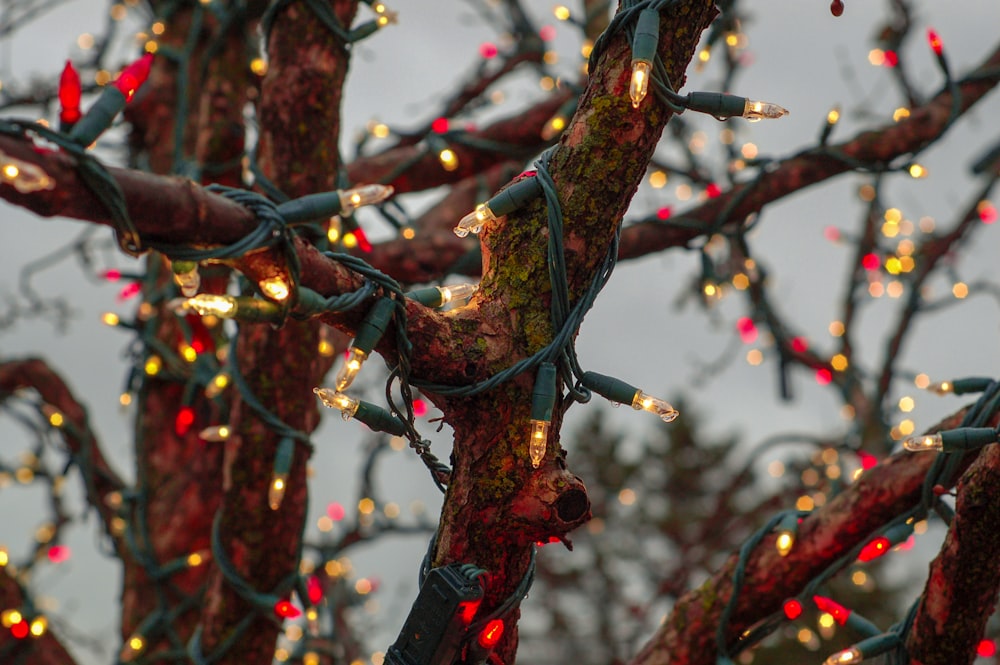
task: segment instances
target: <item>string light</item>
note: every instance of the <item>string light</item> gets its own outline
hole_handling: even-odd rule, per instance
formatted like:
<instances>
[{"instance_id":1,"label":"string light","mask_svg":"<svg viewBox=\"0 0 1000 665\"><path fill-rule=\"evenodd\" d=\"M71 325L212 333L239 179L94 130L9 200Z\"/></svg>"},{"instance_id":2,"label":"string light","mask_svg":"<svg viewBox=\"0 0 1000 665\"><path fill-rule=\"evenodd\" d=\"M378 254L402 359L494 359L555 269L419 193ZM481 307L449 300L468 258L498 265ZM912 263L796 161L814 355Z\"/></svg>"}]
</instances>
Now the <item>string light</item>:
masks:
<instances>
[{"instance_id":1,"label":"string light","mask_svg":"<svg viewBox=\"0 0 1000 665\"><path fill-rule=\"evenodd\" d=\"M580 380L583 385L613 402L621 404L629 404L633 409L646 411L660 417L663 422L668 423L676 419L680 413L672 405L661 399L649 395L637 388L619 379L594 372L585 372Z\"/></svg>"},{"instance_id":2,"label":"string light","mask_svg":"<svg viewBox=\"0 0 1000 665\"><path fill-rule=\"evenodd\" d=\"M126 67L111 86L105 86L97 100L70 130L69 137L80 145L87 146L111 126L114 119L148 77L154 55L147 53L143 57Z\"/></svg>"},{"instance_id":3,"label":"string light","mask_svg":"<svg viewBox=\"0 0 1000 665\"><path fill-rule=\"evenodd\" d=\"M313 391L319 398L325 406L340 410L342 417L345 421L354 418L368 426L371 430L386 432L395 436L403 436L407 431L406 424L399 418L384 409L366 401L356 399L338 391L325 388L317 388Z\"/></svg>"},{"instance_id":4,"label":"string light","mask_svg":"<svg viewBox=\"0 0 1000 665\"><path fill-rule=\"evenodd\" d=\"M138 655L142 653L146 646L146 642L142 635L136 634L132 634L126 641L119 655L119 659L123 662L130 662L135 659Z\"/></svg>"},{"instance_id":5,"label":"string light","mask_svg":"<svg viewBox=\"0 0 1000 665\"><path fill-rule=\"evenodd\" d=\"M13 157L0 150L0 184L12 185L19 193L26 194L42 190L51 190L55 188L55 181L47 175L45 171L36 165Z\"/></svg>"},{"instance_id":6,"label":"string light","mask_svg":"<svg viewBox=\"0 0 1000 665\"><path fill-rule=\"evenodd\" d=\"M530 428L528 443L528 452L533 468L538 468L543 460L547 450L547 441L551 419L556 397L556 367L551 363L541 363L537 371L532 398Z\"/></svg>"},{"instance_id":7,"label":"string light","mask_svg":"<svg viewBox=\"0 0 1000 665\"><path fill-rule=\"evenodd\" d=\"M434 286L407 292L406 296L428 307L439 308L454 302L468 302L479 288L477 284L468 283L443 286Z\"/></svg>"},{"instance_id":8,"label":"string light","mask_svg":"<svg viewBox=\"0 0 1000 665\"><path fill-rule=\"evenodd\" d=\"M390 11L383 2L375 2L372 6L372 8L376 14L376 23L380 28L390 24L396 24L398 21L398 12Z\"/></svg>"},{"instance_id":9,"label":"string light","mask_svg":"<svg viewBox=\"0 0 1000 665\"><path fill-rule=\"evenodd\" d=\"M721 120L733 117L742 117L752 122L764 119L777 119L789 114L788 110L774 103L758 101L724 93L702 92L691 92L686 99L686 106L691 110L708 114Z\"/></svg>"},{"instance_id":10,"label":"string light","mask_svg":"<svg viewBox=\"0 0 1000 665\"><path fill-rule=\"evenodd\" d=\"M272 511L276 511L281 507L286 490L295 448L293 439L289 437L283 437L280 441L276 451L268 493L268 505Z\"/></svg>"},{"instance_id":11,"label":"string light","mask_svg":"<svg viewBox=\"0 0 1000 665\"><path fill-rule=\"evenodd\" d=\"M217 397L231 384L231 377L229 373L225 371L220 371L207 384L204 391L205 396L210 399Z\"/></svg>"},{"instance_id":12,"label":"string light","mask_svg":"<svg viewBox=\"0 0 1000 665\"><path fill-rule=\"evenodd\" d=\"M64 131L77 122L81 116L80 104L82 91L80 78L71 61L67 59L59 81L58 95L60 102L60 123Z\"/></svg>"},{"instance_id":13,"label":"string light","mask_svg":"<svg viewBox=\"0 0 1000 665\"><path fill-rule=\"evenodd\" d=\"M629 94L633 108L637 108L647 95L649 81L652 71L652 61L655 56L659 38L659 13L656 9L648 8L640 12L635 28L632 44L632 58L631 63L632 71L629 89Z\"/></svg>"},{"instance_id":14,"label":"string light","mask_svg":"<svg viewBox=\"0 0 1000 665\"><path fill-rule=\"evenodd\" d=\"M934 383L930 383L929 379L924 375L920 375L921 380L926 382L924 386L918 385L918 386L942 396L949 394L961 395L971 393L979 393L987 390L993 379L976 377L961 379L953 381L943 381Z\"/></svg>"},{"instance_id":15,"label":"string light","mask_svg":"<svg viewBox=\"0 0 1000 665\"><path fill-rule=\"evenodd\" d=\"M338 215L349 215L362 206L378 204L390 197L395 190L392 186L377 184L368 184L342 190L312 194L285 202L277 206L277 211L288 224L305 223Z\"/></svg>"},{"instance_id":16,"label":"string light","mask_svg":"<svg viewBox=\"0 0 1000 665\"><path fill-rule=\"evenodd\" d=\"M830 656L824 661L824 665L856 665L862 662L863 656L861 652L855 647L851 647Z\"/></svg>"},{"instance_id":17,"label":"string light","mask_svg":"<svg viewBox=\"0 0 1000 665\"><path fill-rule=\"evenodd\" d=\"M231 428L227 425L217 425L203 428L199 434L199 438L208 442L222 442L228 440L231 434Z\"/></svg>"},{"instance_id":18,"label":"string light","mask_svg":"<svg viewBox=\"0 0 1000 665\"><path fill-rule=\"evenodd\" d=\"M931 434L907 437L902 443L904 449L911 452L936 451L951 452L973 450L998 441L998 433L996 429L987 427L983 428L966 427Z\"/></svg>"},{"instance_id":19,"label":"string light","mask_svg":"<svg viewBox=\"0 0 1000 665\"><path fill-rule=\"evenodd\" d=\"M513 184L495 195L486 202L478 205L474 211L464 216L453 230L458 237L465 237L470 233L479 234L484 224L509 214L520 208L536 198L541 194L541 186L536 177L528 177Z\"/></svg>"},{"instance_id":20,"label":"string light","mask_svg":"<svg viewBox=\"0 0 1000 665\"><path fill-rule=\"evenodd\" d=\"M498 619L494 619L489 621L480 633L477 639L478 644L483 647L488 649L492 649L499 643L504 631L504 624L502 620Z\"/></svg>"},{"instance_id":21,"label":"string light","mask_svg":"<svg viewBox=\"0 0 1000 665\"><path fill-rule=\"evenodd\" d=\"M458 158L455 152L449 148L441 149L438 154L439 161L444 169L449 172L457 170L459 166Z\"/></svg>"},{"instance_id":22,"label":"string light","mask_svg":"<svg viewBox=\"0 0 1000 665\"><path fill-rule=\"evenodd\" d=\"M803 608L801 602L797 599L792 598L787 600L783 604L783 611L786 617L790 620L794 620L803 614Z\"/></svg>"},{"instance_id":23,"label":"string light","mask_svg":"<svg viewBox=\"0 0 1000 665\"><path fill-rule=\"evenodd\" d=\"M114 87L118 89L125 97L126 101L130 101L140 86L145 82L149 75L153 58L153 54L147 53L138 60L129 65L123 70L114 83Z\"/></svg>"},{"instance_id":24,"label":"string light","mask_svg":"<svg viewBox=\"0 0 1000 665\"><path fill-rule=\"evenodd\" d=\"M778 534L775 541L775 546L780 556L785 557L790 553L794 545L799 523L798 516L794 513L787 513L778 524Z\"/></svg>"},{"instance_id":25,"label":"string light","mask_svg":"<svg viewBox=\"0 0 1000 665\"><path fill-rule=\"evenodd\" d=\"M895 525L886 530L886 532L878 536L867 543L863 546L858 556L858 561L865 562L873 560L882 556L897 545L906 541L913 532L913 528L912 524L906 523Z\"/></svg>"},{"instance_id":26,"label":"string light","mask_svg":"<svg viewBox=\"0 0 1000 665\"><path fill-rule=\"evenodd\" d=\"M215 294L199 294L190 298L173 301L170 306L175 312L182 314L192 311L204 316L214 316L224 319L234 319L250 322L273 322L279 320L282 315L281 307L270 301L252 297Z\"/></svg>"},{"instance_id":27,"label":"string light","mask_svg":"<svg viewBox=\"0 0 1000 665\"><path fill-rule=\"evenodd\" d=\"M337 391L343 391L352 384L361 367L386 330L391 320L396 303L391 298L379 298L359 325L357 335L353 341L346 360L338 372L335 381Z\"/></svg>"},{"instance_id":28,"label":"string light","mask_svg":"<svg viewBox=\"0 0 1000 665\"><path fill-rule=\"evenodd\" d=\"M282 276L272 276L259 281L258 285L262 293L270 299L281 302L287 299L290 294L290 288L288 283Z\"/></svg>"}]
</instances>

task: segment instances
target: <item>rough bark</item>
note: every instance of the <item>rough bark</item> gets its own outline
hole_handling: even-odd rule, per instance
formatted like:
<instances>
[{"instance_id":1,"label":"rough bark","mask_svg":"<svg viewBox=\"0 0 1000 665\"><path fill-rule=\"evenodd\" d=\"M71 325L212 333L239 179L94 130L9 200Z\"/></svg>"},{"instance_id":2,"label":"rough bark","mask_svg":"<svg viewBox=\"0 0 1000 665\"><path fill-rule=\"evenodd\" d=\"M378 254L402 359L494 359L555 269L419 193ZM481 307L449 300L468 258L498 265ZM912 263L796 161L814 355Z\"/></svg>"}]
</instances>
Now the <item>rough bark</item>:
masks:
<instances>
[{"instance_id":1,"label":"rough bark","mask_svg":"<svg viewBox=\"0 0 1000 665\"><path fill-rule=\"evenodd\" d=\"M1000 446L990 445L982 451L957 486L956 514L939 554L931 564L927 581L907 644L912 665L944 665L971 664L976 658L976 648L984 633L988 619L995 610L1000 579L1000 570L995 557L1000 548Z\"/></svg>"},{"instance_id":2,"label":"rough bark","mask_svg":"<svg viewBox=\"0 0 1000 665\"><path fill-rule=\"evenodd\" d=\"M774 544L776 535L764 539L751 555L746 565L744 584L726 633L730 645L750 626L780 610L784 600L798 594L807 583L831 564L897 516L919 503L925 477L935 456L902 452L888 458L860 476L858 480L821 508L814 511L801 522L794 548L785 558L779 555ZM715 632L723 610L731 597L733 577L739 557L734 552L721 568L698 588L681 597L657 632L631 661L629 665L716 665ZM931 432L956 428L964 415L964 411L951 416L932 428ZM974 454L963 462L967 465L973 461Z\"/></svg>"},{"instance_id":3,"label":"rough bark","mask_svg":"<svg viewBox=\"0 0 1000 665\"><path fill-rule=\"evenodd\" d=\"M554 416L547 455L538 471L533 471L525 449L534 372L526 372L498 388L472 398L448 400L433 396L454 429L453 474L443 511L434 563L472 561L491 572L486 608L511 594L525 572L532 542L566 537L567 532L590 517L584 485L568 471L558 444L560 417ZM636 111L627 98L629 46L621 36L611 41L597 65L575 115L551 159L550 168L563 210L567 270L571 297L575 299L602 262L616 228L643 174L669 114L650 98ZM481 380L540 349L551 337L549 281L544 240L548 232L544 206L539 202L483 228L484 279L472 309L478 310L478 338L485 340L485 365L479 363L464 381ZM701 32L715 15L712 3L690 1L662 18L660 50L672 81L679 87ZM505 661L512 659L516 648L516 631L506 632L497 654Z\"/></svg>"}]
</instances>

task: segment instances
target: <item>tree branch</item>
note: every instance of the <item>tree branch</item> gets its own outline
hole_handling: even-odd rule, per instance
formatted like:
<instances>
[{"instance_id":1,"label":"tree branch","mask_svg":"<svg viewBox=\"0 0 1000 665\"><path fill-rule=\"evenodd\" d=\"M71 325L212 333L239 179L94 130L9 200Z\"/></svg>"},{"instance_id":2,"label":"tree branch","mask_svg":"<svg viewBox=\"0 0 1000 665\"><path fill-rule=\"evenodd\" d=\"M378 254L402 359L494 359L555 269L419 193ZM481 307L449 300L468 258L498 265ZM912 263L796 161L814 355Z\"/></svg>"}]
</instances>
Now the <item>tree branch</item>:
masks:
<instances>
[{"instance_id":1,"label":"tree branch","mask_svg":"<svg viewBox=\"0 0 1000 665\"><path fill-rule=\"evenodd\" d=\"M853 169L852 161L876 166L889 164L903 156L918 153L942 136L953 122L987 94L1000 82L1000 47L996 47L983 63L957 84L958 101L947 86L923 106L912 110L909 117L896 123L860 133L847 142L826 147L811 148L778 162L769 170L751 182L737 185L721 195L676 217L686 222L684 226L654 221L645 221L630 225L623 233L620 255L621 259L636 258L668 248L686 246L691 240L720 225L741 224L749 215L760 212L766 205L792 193Z\"/></svg>"},{"instance_id":2,"label":"tree branch","mask_svg":"<svg viewBox=\"0 0 1000 665\"><path fill-rule=\"evenodd\" d=\"M101 516L105 530L115 543L116 549L121 549L120 534L116 535L111 526L112 521L117 515L108 498L113 493L120 492L125 488L125 484L116 471L111 468L101 450L100 444L90 426L86 411L60 376L42 360L37 357L0 363L0 397L21 389L34 389L44 402L59 410L65 419L60 432L82 474L88 502Z\"/></svg>"},{"instance_id":3,"label":"tree branch","mask_svg":"<svg viewBox=\"0 0 1000 665\"><path fill-rule=\"evenodd\" d=\"M784 599L797 595L810 580L894 518L919 503L925 477L935 456L900 452L862 474L856 481L823 507L814 511L801 522L794 549L785 557L780 556L774 545L774 537L765 538L751 555L746 565L742 590L728 627L727 641L735 640L744 630L779 610ZM733 553L722 568L697 589L679 599L665 622L632 660L629 665L716 665L715 633L723 610L730 598L738 557ZM948 417L929 431L940 431L957 427L966 413L962 411Z\"/></svg>"},{"instance_id":4,"label":"tree branch","mask_svg":"<svg viewBox=\"0 0 1000 665\"><path fill-rule=\"evenodd\" d=\"M1000 548L1000 446L991 445L984 448L957 486L956 514L940 552L931 564L928 579L907 642L912 665L944 665L971 664L976 658L976 647L983 636L987 621L995 610L1000 580L1000 567L996 566Z\"/></svg>"}]
</instances>

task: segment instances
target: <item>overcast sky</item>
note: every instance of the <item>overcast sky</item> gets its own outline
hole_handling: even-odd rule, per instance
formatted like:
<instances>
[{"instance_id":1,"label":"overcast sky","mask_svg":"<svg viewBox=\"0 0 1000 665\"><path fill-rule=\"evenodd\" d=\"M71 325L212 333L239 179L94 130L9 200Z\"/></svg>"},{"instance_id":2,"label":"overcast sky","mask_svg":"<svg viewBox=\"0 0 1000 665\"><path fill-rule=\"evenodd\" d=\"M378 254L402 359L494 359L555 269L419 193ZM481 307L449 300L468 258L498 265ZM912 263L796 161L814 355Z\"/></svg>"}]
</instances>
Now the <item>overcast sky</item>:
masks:
<instances>
[{"instance_id":1,"label":"overcast sky","mask_svg":"<svg viewBox=\"0 0 1000 665\"><path fill-rule=\"evenodd\" d=\"M683 393L719 432L741 432L750 443L778 431L802 431L828 434L845 430L834 395L818 386L806 372L793 372L794 403L779 403L773 362L752 368L743 359L743 348L722 372L703 381L701 367L718 359L732 341L734 320L745 313L745 304L733 296L720 303L710 317L695 306L675 307L697 268L696 254L677 251L621 264L584 325L577 347L584 368L616 375L665 398ZM737 93L782 104L792 111L788 118L752 125L740 140L753 140L762 155L781 156L813 144L831 106L840 105L846 113L832 140L847 138L860 126L852 112L863 108L886 121L901 102L887 72L867 63L872 36L884 19L884 3L848 1L843 18L833 19L824 0L757 0L745 55L753 61L735 83ZM466 71L484 41L496 41L496 33L463 3L394 0L401 20L357 47L345 101L345 141L373 118L405 128L430 117L433 97ZM812 343L823 350L833 348L827 329L843 289L851 248L823 241L824 227L856 228L862 207L854 193L863 179L851 175L768 208L751 241L758 258L769 267L776 301ZM0 334L1 356L44 355L68 377L77 394L84 397L110 458L131 477L129 418L116 404L126 370L121 358L129 335L101 326L98 315L108 309L128 314L134 305L116 303L117 286L95 286L69 261L40 275L36 288L71 299L76 316L64 335L45 322L24 321ZM93 551L98 527L92 519L71 529L72 560L55 567L41 567L33 583L37 594L52 597L72 626L106 640L105 656L80 650L82 663L102 663L116 646L118 569ZM1000 114L1000 100L995 93L958 125L945 145L921 158L931 176L915 184L898 178L890 183L886 199L913 220L930 215L946 226L976 186L966 177L969 159L1000 138L995 120ZM903 367L940 379L999 373L997 306L986 297L976 297L921 327L903 354ZM993 49L1000 13L996 0L966 0L954 3L920 2L920 29L905 51L913 78L927 94L940 86L940 77L921 34L928 25L939 31L954 71L962 73ZM76 35L103 29L106 3L73 0L26 31L0 42L0 80L29 71L55 79L65 58L77 55ZM0 202L0 298L16 293L19 267L27 260L45 255L84 230L80 223L37 219ZM361 426L330 417L316 436L312 523L330 501L354 503ZM410 539L407 547L383 546L354 560L357 573L383 578L382 604L394 606L374 647L392 640L409 605L424 539ZM386 498L405 506L419 498L436 511L440 501L422 466L408 453L396 453L385 471ZM32 489L0 489L0 540L17 558L44 514L29 514L22 508L40 495ZM982 231L955 266L966 283L994 276L998 244L996 226ZM885 301L865 310L859 342L863 359L881 357L885 328L898 301ZM557 25L556 47L564 74L574 71L579 44L572 29L553 20L547 4L538 2L540 21ZM957 399L919 395L900 383L898 395L915 394L917 428L927 426L959 404ZM598 398L592 406L574 408L569 426L588 409L599 408L638 436L656 420L624 409L613 411ZM666 204L683 211L672 184L657 192L643 187L633 208L639 213ZM504 89L508 104L521 106L541 94L533 76L522 75ZM9 462L21 451L21 431L0 419L0 456ZM719 69L710 65L703 73L691 73L686 89L717 90ZM707 118L699 124L711 143L725 126ZM447 458L449 441L437 434L434 446L439 456ZM936 293L943 296L951 286L935 282ZM115 266L128 269L127 258L115 257Z\"/></svg>"}]
</instances>

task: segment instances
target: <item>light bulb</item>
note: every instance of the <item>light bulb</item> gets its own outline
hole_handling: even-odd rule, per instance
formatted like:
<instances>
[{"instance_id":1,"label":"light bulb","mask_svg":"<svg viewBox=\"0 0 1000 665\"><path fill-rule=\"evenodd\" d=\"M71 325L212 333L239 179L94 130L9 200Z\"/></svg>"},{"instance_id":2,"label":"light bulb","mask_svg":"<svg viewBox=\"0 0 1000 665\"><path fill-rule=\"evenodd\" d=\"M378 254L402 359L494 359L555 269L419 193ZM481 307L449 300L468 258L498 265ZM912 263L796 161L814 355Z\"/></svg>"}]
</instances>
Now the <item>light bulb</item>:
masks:
<instances>
[{"instance_id":1,"label":"light bulb","mask_svg":"<svg viewBox=\"0 0 1000 665\"><path fill-rule=\"evenodd\" d=\"M941 382L933 383L927 386L926 390L933 392L939 395L944 395L953 393L954 387L952 383L948 381L943 381Z\"/></svg>"},{"instance_id":2,"label":"light bulb","mask_svg":"<svg viewBox=\"0 0 1000 665\"><path fill-rule=\"evenodd\" d=\"M272 477L268 493L268 502L271 510L278 510L282 502L287 485L287 474L283 473L274 473Z\"/></svg>"},{"instance_id":3,"label":"light bulb","mask_svg":"<svg viewBox=\"0 0 1000 665\"><path fill-rule=\"evenodd\" d=\"M445 305L455 301L469 301L479 288L478 284L466 283L437 287L441 293L441 306Z\"/></svg>"},{"instance_id":4,"label":"light bulb","mask_svg":"<svg viewBox=\"0 0 1000 665\"><path fill-rule=\"evenodd\" d=\"M145 649L146 644L144 638L140 635L134 634L126 640L120 653L119 658L122 662L130 662Z\"/></svg>"},{"instance_id":5,"label":"light bulb","mask_svg":"<svg viewBox=\"0 0 1000 665\"><path fill-rule=\"evenodd\" d=\"M396 436L403 436L407 431L407 423L388 411L370 403L354 399L340 392L324 388L314 388L314 392L327 407L340 409L344 421L354 417L374 431L386 432Z\"/></svg>"},{"instance_id":6,"label":"light bulb","mask_svg":"<svg viewBox=\"0 0 1000 665\"><path fill-rule=\"evenodd\" d=\"M112 312L104 312L101 317L102 323L108 326L115 326L119 325L120 321L120 317L116 314Z\"/></svg>"},{"instance_id":7,"label":"light bulb","mask_svg":"<svg viewBox=\"0 0 1000 665\"><path fill-rule=\"evenodd\" d=\"M0 150L0 184L5 183L11 185L21 193L26 194L41 190L50 190L55 188L55 181L42 169L34 164L17 159Z\"/></svg>"},{"instance_id":8,"label":"light bulb","mask_svg":"<svg viewBox=\"0 0 1000 665\"><path fill-rule=\"evenodd\" d=\"M637 108L647 94L649 82L652 71L652 63L656 55L659 38L659 28L660 16L657 9L648 7L640 13L635 25L631 45L632 57L631 61L632 71L629 92L633 108Z\"/></svg>"},{"instance_id":9,"label":"light bulb","mask_svg":"<svg viewBox=\"0 0 1000 665\"><path fill-rule=\"evenodd\" d=\"M67 60L60 78L58 93L61 108L59 121L70 126L81 118L80 105L82 90L80 78L78 73L73 66L70 60Z\"/></svg>"},{"instance_id":10,"label":"light bulb","mask_svg":"<svg viewBox=\"0 0 1000 665\"><path fill-rule=\"evenodd\" d=\"M528 446L529 457L531 461L533 468L538 468L544 458L547 448L547 441L550 421L540 420L530 420L530 432Z\"/></svg>"},{"instance_id":11,"label":"light bulb","mask_svg":"<svg viewBox=\"0 0 1000 665\"><path fill-rule=\"evenodd\" d=\"M327 230L327 239L332 244L338 243L341 237L342 231L342 221L339 215L334 215L329 220Z\"/></svg>"},{"instance_id":12,"label":"light bulb","mask_svg":"<svg viewBox=\"0 0 1000 665\"><path fill-rule=\"evenodd\" d=\"M372 205L380 202L390 197L395 189L391 186L376 184L369 184L340 191L339 195L341 207L340 213L344 215L349 215L361 206Z\"/></svg>"},{"instance_id":13,"label":"light bulb","mask_svg":"<svg viewBox=\"0 0 1000 665\"><path fill-rule=\"evenodd\" d=\"M632 72L629 90L629 94L631 99L633 108L637 108L646 96L648 91L649 80L651 73L651 63L643 60L634 60L632 63Z\"/></svg>"},{"instance_id":14,"label":"light bulb","mask_svg":"<svg viewBox=\"0 0 1000 665\"><path fill-rule=\"evenodd\" d=\"M279 276L274 276L260 281L258 285L264 295L276 301L284 301L290 296L290 289L288 284L285 279Z\"/></svg>"},{"instance_id":15,"label":"light bulb","mask_svg":"<svg viewBox=\"0 0 1000 665\"><path fill-rule=\"evenodd\" d=\"M227 425L218 425L205 428L199 433L199 438L208 442L222 442L229 439L231 432L231 428Z\"/></svg>"},{"instance_id":16,"label":"light bulb","mask_svg":"<svg viewBox=\"0 0 1000 665\"><path fill-rule=\"evenodd\" d=\"M999 432L993 428L987 427L964 427L951 430L947 430L931 435L912 436L904 439L903 444L904 449L913 452L933 450L949 452L974 450L993 443L997 443Z\"/></svg>"},{"instance_id":17,"label":"light bulb","mask_svg":"<svg viewBox=\"0 0 1000 665\"><path fill-rule=\"evenodd\" d=\"M744 110L741 116L752 122L758 121L762 119L778 119L789 113L787 109L773 103L758 101L747 99L745 103Z\"/></svg>"},{"instance_id":18,"label":"light bulb","mask_svg":"<svg viewBox=\"0 0 1000 665\"><path fill-rule=\"evenodd\" d=\"M790 553L794 545L795 538L793 533L789 531L783 531L778 534L775 544L777 550L780 556L785 557Z\"/></svg>"},{"instance_id":19,"label":"light bulb","mask_svg":"<svg viewBox=\"0 0 1000 665\"><path fill-rule=\"evenodd\" d=\"M209 558L211 554L210 550L201 550L199 551L193 552L188 555L185 560L185 564L190 568L197 567L201 565Z\"/></svg>"},{"instance_id":20,"label":"light bulb","mask_svg":"<svg viewBox=\"0 0 1000 665\"><path fill-rule=\"evenodd\" d=\"M857 665L863 661L863 656L859 649L852 647L851 648L841 651L830 656L825 660L823 665Z\"/></svg>"},{"instance_id":21,"label":"light bulb","mask_svg":"<svg viewBox=\"0 0 1000 665\"><path fill-rule=\"evenodd\" d=\"M363 363L369 354L355 346L349 350L349 354L346 360L338 372L335 383L337 391L343 391L352 384Z\"/></svg>"},{"instance_id":22,"label":"light bulb","mask_svg":"<svg viewBox=\"0 0 1000 665\"><path fill-rule=\"evenodd\" d=\"M325 388L314 388L314 392L328 408L335 408L341 411L342 418L346 421L355 415L359 407L360 402L343 393Z\"/></svg>"},{"instance_id":23,"label":"light bulb","mask_svg":"<svg viewBox=\"0 0 1000 665\"><path fill-rule=\"evenodd\" d=\"M640 390L636 390L631 405L633 409L646 411L654 414L658 416L666 423L670 423L678 417L679 413L672 405L661 399L647 395Z\"/></svg>"},{"instance_id":24,"label":"light bulb","mask_svg":"<svg viewBox=\"0 0 1000 665\"><path fill-rule=\"evenodd\" d=\"M496 217L486 203L480 203L474 211L464 216L453 230L458 237L466 237L470 232L474 234L480 233L484 224L488 221L495 221Z\"/></svg>"},{"instance_id":25,"label":"light bulb","mask_svg":"<svg viewBox=\"0 0 1000 665\"><path fill-rule=\"evenodd\" d=\"M38 616L31 621L29 630L32 636L37 638L45 634L48 625L47 620L44 616Z\"/></svg>"},{"instance_id":26,"label":"light bulb","mask_svg":"<svg viewBox=\"0 0 1000 665\"><path fill-rule=\"evenodd\" d=\"M566 128L566 117L560 113L557 113L546 122L541 131L540 135L543 140L548 141L559 135Z\"/></svg>"},{"instance_id":27,"label":"light bulb","mask_svg":"<svg viewBox=\"0 0 1000 665\"><path fill-rule=\"evenodd\" d=\"M911 452L936 451L943 451L943 440L941 434L937 433L938 434L910 436L903 440L902 444L904 449Z\"/></svg>"},{"instance_id":28,"label":"light bulb","mask_svg":"<svg viewBox=\"0 0 1000 665\"><path fill-rule=\"evenodd\" d=\"M766 118L775 119L788 114L787 110L777 104L752 100L747 98L731 94L695 91L688 94L684 103L689 110L708 114L720 120L739 116L754 121Z\"/></svg>"},{"instance_id":29,"label":"light bulb","mask_svg":"<svg viewBox=\"0 0 1000 665\"><path fill-rule=\"evenodd\" d=\"M445 148L438 153L439 160L443 168L449 172L457 170L459 166L458 158L455 152L449 148Z\"/></svg>"},{"instance_id":30,"label":"light bulb","mask_svg":"<svg viewBox=\"0 0 1000 665\"><path fill-rule=\"evenodd\" d=\"M231 318L235 316L237 309L237 302L235 297L227 295L207 294L199 294L193 297L181 300L174 309L184 312L192 310L203 316L211 315L223 318Z\"/></svg>"},{"instance_id":31,"label":"light bulb","mask_svg":"<svg viewBox=\"0 0 1000 665\"><path fill-rule=\"evenodd\" d=\"M221 371L210 380L206 386L204 392L206 397L210 399L216 397L229 386L231 379L230 375L226 371Z\"/></svg>"},{"instance_id":32,"label":"light bulb","mask_svg":"<svg viewBox=\"0 0 1000 665\"><path fill-rule=\"evenodd\" d=\"M396 24L398 20L398 12L392 11L387 8L384 3L378 2L372 3L372 8L376 15L376 24L380 28L390 24Z\"/></svg>"}]
</instances>

